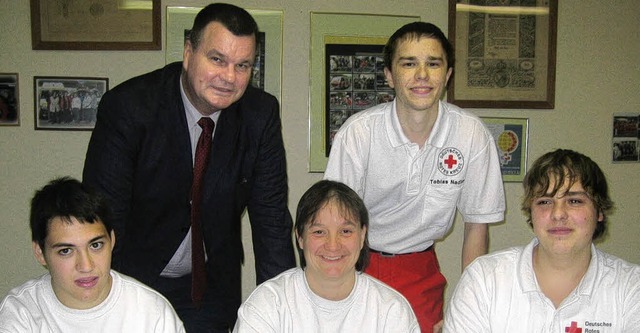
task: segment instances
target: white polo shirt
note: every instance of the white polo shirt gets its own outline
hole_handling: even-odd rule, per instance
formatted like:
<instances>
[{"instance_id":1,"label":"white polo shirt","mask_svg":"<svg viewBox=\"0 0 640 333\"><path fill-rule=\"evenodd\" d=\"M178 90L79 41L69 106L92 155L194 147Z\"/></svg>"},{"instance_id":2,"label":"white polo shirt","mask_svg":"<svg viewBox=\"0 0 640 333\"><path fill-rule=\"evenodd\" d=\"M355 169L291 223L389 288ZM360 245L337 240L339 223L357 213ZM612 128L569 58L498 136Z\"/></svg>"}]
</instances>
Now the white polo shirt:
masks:
<instances>
[{"instance_id":1,"label":"white polo shirt","mask_svg":"<svg viewBox=\"0 0 640 333\"><path fill-rule=\"evenodd\" d=\"M395 100L355 114L344 123L334 138L324 178L343 182L356 191L363 199L369 211L370 217L369 240L372 249L394 253L408 253L424 250L446 234L452 225L457 208L466 222L489 223L502 221L504 217L505 201L498 153L493 138L479 118L451 104L440 102L438 116L428 140L421 149L404 135L396 112Z\"/></svg>"},{"instance_id":2,"label":"white polo shirt","mask_svg":"<svg viewBox=\"0 0 640 333\"><path fill-rule=\"evenodd\" d=\"M456 287L446 312L444 332L580 332L585 333L640 332L640 266L630 263L591 247L591 260L588 270L577 287L562 303L557 309L538 287L532 265L532 251L539 241L535 239L525 247L516 247L478 258L467 267Z\"/></svg>"}]
</instances>

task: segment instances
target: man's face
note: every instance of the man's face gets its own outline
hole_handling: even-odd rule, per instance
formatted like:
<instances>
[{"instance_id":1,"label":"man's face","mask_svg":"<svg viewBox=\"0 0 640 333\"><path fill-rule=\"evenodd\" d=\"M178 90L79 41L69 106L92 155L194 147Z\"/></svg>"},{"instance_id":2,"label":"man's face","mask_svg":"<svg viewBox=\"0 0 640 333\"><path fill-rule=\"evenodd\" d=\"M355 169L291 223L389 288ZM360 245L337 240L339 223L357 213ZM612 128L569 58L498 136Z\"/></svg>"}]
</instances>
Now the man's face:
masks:
<instances>
[{"instance_id":1,"label":"man's face","mask_svg":"<svg viewBox=\"0 0 640 333\"><path fill-rule=\"evenodd\" d=\"M395 90L397 111L405 113L422 112L437 112L440 100L452 71L448 66L443 47L437 39L425 37L404 39L399 41L391 63L391 70L385 67L384 72L389 85Z\"/></svg>"},{"instance_id":2,"label":"man's face","mask_svg":"<svg viewBox=\"0 0 640 333\"><path fill-rule=\"evenodd\" d=\"M219 110L224 109L241 98L250 82L252 69L254 63L256 43L255 36L236 36L219 22L213 22L208 24L202 33L202 38L196 50L189 41L185 44L183 66L185 76L183 82L186 94L191 102L202 115L209 115Z\"/></svg>"},{"instance_id":3,"label":"man's face","mask_svg":"<svg viewBox=\"0 0 640 333\"><path fill-rule=\"evenodd\" d=\"M531 204L531 219L534 232L539 240L539 253L546 255L574 255L579 254L590 255L592 239L597 223L603 222L604 216L597 211L593 201L583 188L582 184L578 181L570 186L567 182L559 189L555 195L548 194L534 199ZM551 181L549 188L554 188L555 182Z\"/></svg>"},{"instance_id":4,"label":"man's face","mask_svg":"<svg viewBox=\"0 0 640 333\"><path fill-rule=\"evenodd\" d=\"M89 223L81 223L75 218L71 217L71 223L58 217L49 222L48 235L45 240L44 250L36 242L32 242L35 256L39 263L46 266L50 273L53 290L59 301L66 306L73 309L87 309L97 306L107 298L111 289L112 281L110 273L111 255L115 240L113 230L109 236L103 223L99 222Z\"/></svg>"}]
</instances>

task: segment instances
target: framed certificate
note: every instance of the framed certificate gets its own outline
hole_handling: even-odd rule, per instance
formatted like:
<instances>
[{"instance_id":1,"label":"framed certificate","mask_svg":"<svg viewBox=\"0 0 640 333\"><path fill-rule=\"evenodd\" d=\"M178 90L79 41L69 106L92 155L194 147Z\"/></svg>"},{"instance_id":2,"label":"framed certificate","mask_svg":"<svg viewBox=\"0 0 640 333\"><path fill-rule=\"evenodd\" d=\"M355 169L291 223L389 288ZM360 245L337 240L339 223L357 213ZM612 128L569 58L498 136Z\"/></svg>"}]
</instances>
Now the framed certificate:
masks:
<instances>
[{"instance_id":1,"label":"framed certificate","mask_svg":"<svg viewBox=\"0 0 640 333\"><path fill-rule=\"evenodd\" d=\"M449 39L454 47L456 60L447 95L448 101L461 107L474 108L513 108L554 109L555 95L556 36L558 0L491 1L487 0L449 0Z\"/></svg>"},{"instance_id":2,"label":"framed certificate","mask_svg":"<svg viewBox=\"0 0 640 333\"><path fill-rule=\"evenodd\" d=\"M75 0L71 1L51 0L31 0L31 12L32 46L33 50L161 50L160 32L161 31L160 8L161 0Z\"/></svg>"}]
</instances>

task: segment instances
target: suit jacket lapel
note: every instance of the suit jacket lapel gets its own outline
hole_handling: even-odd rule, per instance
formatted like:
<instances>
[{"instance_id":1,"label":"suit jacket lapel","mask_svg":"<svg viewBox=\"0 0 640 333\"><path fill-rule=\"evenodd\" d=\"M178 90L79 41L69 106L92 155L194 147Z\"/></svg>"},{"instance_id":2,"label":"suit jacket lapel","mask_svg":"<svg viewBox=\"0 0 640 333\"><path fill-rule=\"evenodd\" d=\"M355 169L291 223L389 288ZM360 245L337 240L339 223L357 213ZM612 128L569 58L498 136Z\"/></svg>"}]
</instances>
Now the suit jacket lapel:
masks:
<instances>
[{"instance_id":1,"label":"suit jacket lapel","mask_svg":"<svg viewBox=\"0 0 640 333\"><path fill-rule=\"evenodd\" d=\"M231 176L224 171L228 169L227 166L234 161L234 157L239 153L238 149L240 148L238 142L241 129L241 120L242 116L238 101L226 109L222 110L220 116L216 125L216 129L214 135L210 160L207 169L207 173L205 177L208 187L206 185L203 199L211 194L211 189L215 187L221 177L227 177Z\"/></svg>"},{"instance_id":2,"label":"suit jacket lapel","mask_svg":"<svg viewBox=\"0 0 640 333\"><path fill-rule=\"evenodd\" d=\"M165 95L159 106L166 109L161 112L166 119L163 123L167 125L165 135L169 136L168 140L175 142L171 145L170 151L168 156L174 156L174 162L180 165L175 166L175 170L190 170L188 177L191 183L193 175L193 159L191 149L190 136L186 118L184 104L182 100L182 96L180 90L180 79L181 67L177 77L171 77L167 79L167 91L172 92Z\"/></svg>"}]
</instances>

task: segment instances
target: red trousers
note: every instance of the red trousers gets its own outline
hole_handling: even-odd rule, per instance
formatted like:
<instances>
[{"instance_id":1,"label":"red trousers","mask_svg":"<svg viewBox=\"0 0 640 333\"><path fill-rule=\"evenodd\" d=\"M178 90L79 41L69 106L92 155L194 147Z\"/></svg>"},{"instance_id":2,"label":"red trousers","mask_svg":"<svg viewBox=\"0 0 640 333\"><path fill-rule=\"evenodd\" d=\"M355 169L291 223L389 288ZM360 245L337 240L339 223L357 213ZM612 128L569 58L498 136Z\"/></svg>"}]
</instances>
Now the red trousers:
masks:
<instances>
[{"instance_id":1,"label":"red trousers","mask_svg":"<svg viewBox=\"0 0 640 333\"><path fill-rule=\"evenodd\" d=\"M432 333L434 324L438 323L443 317L444 292L446 284L446 278L441 274L439 265L434 249L423 252L391 256L387 256L377 253L370 253L370 263L365 272L380 280L395 289L407 298L415 313L423 333Z\"/></svg>"}]
</instances>

